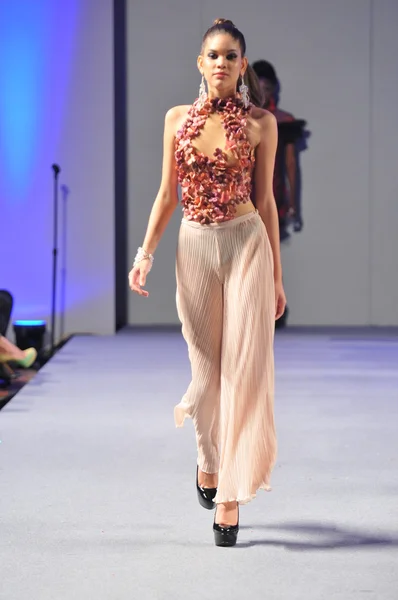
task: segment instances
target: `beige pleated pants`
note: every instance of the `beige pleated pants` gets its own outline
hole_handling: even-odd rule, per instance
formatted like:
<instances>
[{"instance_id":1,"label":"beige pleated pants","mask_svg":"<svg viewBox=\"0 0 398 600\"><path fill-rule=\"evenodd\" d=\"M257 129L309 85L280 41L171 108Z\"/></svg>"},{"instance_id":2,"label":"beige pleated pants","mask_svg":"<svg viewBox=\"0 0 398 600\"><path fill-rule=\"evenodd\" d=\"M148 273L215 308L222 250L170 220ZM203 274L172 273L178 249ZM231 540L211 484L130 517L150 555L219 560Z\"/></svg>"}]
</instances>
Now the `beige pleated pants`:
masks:
<instances>
[{"instance_id":1,"label":"beige pleated pants","mask_svg":"<svg viewBox=\"0 0 398 600\"><path fill-rule=\"evenodd\" d=\"M260 488L269 490L270 475L276 458L276 438L274 420L274 369L273 346L275 319L275 302L272 252L265 226L256 211L219 224L202 225L186 220L182 221L178 241L176 268L177 284L177 309L182 325L182 333L187 343L192 373L192 380L186 393L174 411L176 427L181 427L187 415L192 418L196 434L199 468L206 473L219 473L218 489L215 501L219 503L236 500L241 504L249 502Z\"/></svg>"}]
</instances>

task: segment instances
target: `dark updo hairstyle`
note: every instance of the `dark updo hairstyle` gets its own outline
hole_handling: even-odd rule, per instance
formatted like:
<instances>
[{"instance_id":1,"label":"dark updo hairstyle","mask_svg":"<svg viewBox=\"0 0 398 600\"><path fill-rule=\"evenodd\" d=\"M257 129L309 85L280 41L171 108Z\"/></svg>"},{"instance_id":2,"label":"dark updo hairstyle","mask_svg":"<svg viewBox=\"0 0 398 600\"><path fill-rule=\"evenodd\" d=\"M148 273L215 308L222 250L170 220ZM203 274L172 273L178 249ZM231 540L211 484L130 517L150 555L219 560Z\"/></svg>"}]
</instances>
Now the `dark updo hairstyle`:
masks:
<instances>
[{"instance_id":1,"label":"dark updo hairstyle","mask_svg":"<svg viewBox=\"0 0 398 600\"><path fill-rule=\"evenodd\" d=\"M228 33L233 39L239 43L241 51L242 57L244 57L246 53L246 44L244 36L231 20L223 19L216 19L211 27L206 32L203 37L202 44L202 50L208 38L218 33ZM247 68L244 75L244 83L248 86L249 90L250 99L253 105L260 107L263 105L263 99L257 76L252 67L248 64ZM239 87L239 80L237 86L237 92Z\"/></svg>"},{"instance_id":2,"label":"dark updo hairstyle","mask_svg":"<svg viewBox=\"0 0 398 600\"><path fill-rule=\"evenodd\" d=\"M278 85L279 81L275 69L271 63L265 60L259 60L254 62L252 66L258 78L265 79L269 81L274 85Z\"/></svg>"}]
</instances>

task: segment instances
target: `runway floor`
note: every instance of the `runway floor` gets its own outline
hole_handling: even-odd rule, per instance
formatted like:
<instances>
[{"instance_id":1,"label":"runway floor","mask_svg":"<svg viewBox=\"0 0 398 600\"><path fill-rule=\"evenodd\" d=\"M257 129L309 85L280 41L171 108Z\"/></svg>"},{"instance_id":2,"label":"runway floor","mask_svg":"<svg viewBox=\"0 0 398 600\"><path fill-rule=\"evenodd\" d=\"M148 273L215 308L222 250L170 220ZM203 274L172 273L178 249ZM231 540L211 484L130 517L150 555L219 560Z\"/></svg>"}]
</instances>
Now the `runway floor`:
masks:
<instances>
[{"instance_id":1,"label":"runway floor","mask_svg":"<svg viewBox=\"0 0 398 600\"><path fill-rule=\"evenodd\" d=\"M186 348L179 331L124 331L112 337L74 337L0 413L0 600L212 600L216 598L263 600L398 600L398 335L375 330L325 333L289 329L276 333L276 412L279 452L270 493L261 491L253 502L241 508L241 530L236 548L215 548L212 531L213 514L198 505L195 492L196 456L192 423L188 421L183 429L175 429L172 410L189 384L190 374Z\"/></svg>"}]
</instances>

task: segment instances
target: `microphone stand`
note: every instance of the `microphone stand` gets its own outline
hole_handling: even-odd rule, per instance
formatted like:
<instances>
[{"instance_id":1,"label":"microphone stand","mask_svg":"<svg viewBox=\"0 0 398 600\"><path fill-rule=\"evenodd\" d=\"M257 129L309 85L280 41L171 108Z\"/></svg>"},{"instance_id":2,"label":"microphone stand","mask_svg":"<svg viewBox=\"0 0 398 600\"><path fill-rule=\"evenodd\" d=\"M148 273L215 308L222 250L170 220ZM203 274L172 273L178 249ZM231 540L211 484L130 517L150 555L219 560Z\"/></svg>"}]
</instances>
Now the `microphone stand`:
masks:
<instances>
[{"instance_id":1,"label":"microphone stand","mask_svg":"<svg viewBox=\"0 0 398 600\"><path fill-rule=\"evenodd\" d=\"M58 228L58 176L61 170L58 164L53 164L52 168L54 175L54 194L53 198L54 206L53 215L54 219L53 232L53 249L52 253L53 257L52 282L52 296L51 319L51 341L50 356L53 356L55 347L55 324L56 302L56 286L57 264L57 256L58 250L57 246Z\"/></svg>"}]
</instances>

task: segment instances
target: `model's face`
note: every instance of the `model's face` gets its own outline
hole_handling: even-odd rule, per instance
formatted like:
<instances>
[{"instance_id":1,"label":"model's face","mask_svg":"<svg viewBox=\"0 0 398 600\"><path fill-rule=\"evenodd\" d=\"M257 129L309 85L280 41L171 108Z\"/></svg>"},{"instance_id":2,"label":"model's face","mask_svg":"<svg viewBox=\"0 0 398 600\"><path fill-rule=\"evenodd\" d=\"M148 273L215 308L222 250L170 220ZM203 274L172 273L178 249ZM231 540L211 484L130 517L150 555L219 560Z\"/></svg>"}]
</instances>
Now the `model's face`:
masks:
<instances>
[{"instance_id":1,"label":"model's face","mask_svg":"<svg viewBox=\"0 0 398 600\"><path fill-rule=\"evenodd\" d=\"M259 82L260 86L263 96L264 101L264 105L267 106L272 98L273 98L275 91L275 85L269 80L263 78L259 78Z\"/></svg>"},{"instance_id":2,"label":"model's face","mask_svg":"<svg viewBox=\"0 0 398 600\"><path fill-rule=\"evenodd\" d=\"M247 66L247 59L242 56L239 42L226 33L220 33L212 36L207 39L203 48L202 53L198 58L198 67L200 71L204 76L208 84L209 96L225 96L235 94L239 77L244 74Z\"/></svg>"}]
</instances>

